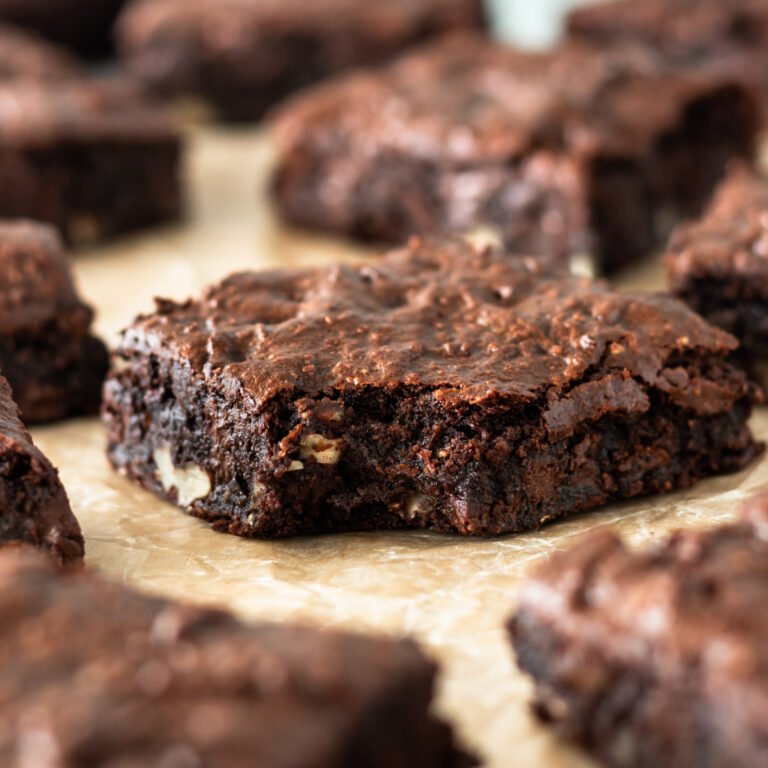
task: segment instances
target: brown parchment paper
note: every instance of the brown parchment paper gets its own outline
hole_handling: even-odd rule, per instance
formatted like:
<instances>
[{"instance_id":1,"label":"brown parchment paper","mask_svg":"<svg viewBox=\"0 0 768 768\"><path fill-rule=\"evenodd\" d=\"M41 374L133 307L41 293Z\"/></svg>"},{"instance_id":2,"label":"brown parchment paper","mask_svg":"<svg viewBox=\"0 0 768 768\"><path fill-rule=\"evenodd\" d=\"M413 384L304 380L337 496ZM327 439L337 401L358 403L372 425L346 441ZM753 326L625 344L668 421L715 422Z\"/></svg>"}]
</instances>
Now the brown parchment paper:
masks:
<instances>
[{"instance_id":1,"label":"brown parchment paper","mask_svg":"<svg viewBox=\"0 0 768 768\"><path fill-rule=\"evenodd\" d=\"M691 491L616 506L551 527L539 533L491 541L471 541L416 532L338 536L272 543L241 540L215 532L113 474L104 459L102 426L95 418L34 431L36 441L58 466L86 535L88 563L111 577L157 593L229 607L245 617L305 623L417 637L443 665L437 708L456 723L463 739L483 757L488 768L574 768L591 765L584 757L560 744L529 716L529 683L516 671L502 626L514 607L517 587L529 568L552 550L567 546L577 535L602 526L616 526L635 543L651 541L675 526L699 526L729 519L740 500L768 483L768 461L761 461L739 475L704 482ZM111 342L137 312L151 310L154 295L183 299L234 270L289 264L306 264L366 255L352 246L284 230L271 215L266 194L271 156L268 139L257 132L227 132L202 127L191 131L189 221L183 225L77 256L75 267L82 292L99 311L98 329ZM662 286L659 268L650 266L625 281L643 287ZM768 439L768 413L758 413L753 422L757 435Z\"/></svg>"}]
</instances>

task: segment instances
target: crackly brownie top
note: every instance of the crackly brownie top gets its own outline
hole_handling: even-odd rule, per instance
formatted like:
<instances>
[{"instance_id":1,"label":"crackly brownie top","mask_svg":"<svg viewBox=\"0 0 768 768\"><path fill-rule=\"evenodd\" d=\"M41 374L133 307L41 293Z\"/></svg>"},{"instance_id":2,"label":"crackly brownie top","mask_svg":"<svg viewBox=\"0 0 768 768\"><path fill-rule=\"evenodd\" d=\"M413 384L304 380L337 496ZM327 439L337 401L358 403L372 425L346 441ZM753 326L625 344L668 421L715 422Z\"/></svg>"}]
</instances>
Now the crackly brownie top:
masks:
<instances>
[{"instance_id":1,"label":"crackly brownie top","mask_svg":"<svg viewBox=\"0 0 768 768\"><path fill-rule=\"evenodd\" d=\"M742 690L749 711L765 723L768 716L768 614L760 608L768 597L768 502L762 498L743 511L744 522L702 531L682 529L649 550L632 552L612 530L591 535L569 550L556 555L541 566L521 592L519 616L530 616L550 626L579 654L585 644L600 647L600 654L625 664L653 665L668 676L670 686L689 670L697 670L704 689L724 696L730 686L752 686L752 693Z\"/></svg>"},{"instance_id":2,"label":"crackly brownie top","mask_svg":"<svg viewBox=\"0 0 768 768\"><path fill-rule=\"evenodd\" d=\"M80 75L80 69L75 59L67 52L43 40L9 26L0 23L0 75L0 80L22 78L52 80L59 80Z\"/></svg>"},{"instance_id":3,"label":"crackly brownie top","mask_svg":"<svg viewBox=\"0 0 768 768\"><path fill-rule=\"evenodd\" d=\"M768 39L768 10L763 0L645 0L638 2L631 0L613 0L572 10L568 18L568 28L574 34L600 35L612 40L622 37L639 37L660 46L670 53L702 54L732 42L741 43L757 43Z\"/></svg>"},{"instance_id":4,"label":"crackly brownie top","mask_svg":"<svg viewBox=\"0 0 768 768\"><path fill-rule=\"evenodd\" d=\"M0 333L10 333L24 329L37 328L65 314L77 313L87 315L86 324L90 321L92 311L82 303L75 289L68 259L62 248L61 242L55 230L47 225L26 221L0 222Z\"/></svg>"},{"instance_id":5,"label":"crackly brownie top","mask_svg":"<svg viewBox=\"0 0 768 768\"><path fill-rule=\"evenodd\" d=\"M733 167L718 189L709 208L701 220L680 227L671 238L666 261L673 289L679 288L696 279L723 281L726 290L728 281L737 280L741 287L765 296L768 292L768 189L768 179L741 164Z\"/></svg>"},{"instance_id":6,"label":"crackly brownie top","mask_svg":"<svg viewBox=\"0 0 768 768\"><path fill-rule=\"evenodd\" d=\"M430 391L443 401L528 403L543 397L560 402L549 410L553 428L585 399L597 407L605 400L590 394L594 378L601 392L608 386L611 407L641 411L649 406L643 385L655 386L683 406L703 413L727 407L744 394L741 378L702 378L679 359L723 356L736 346L732 337L713 328L679 302L663 295L625 294L582 279L547 275L539 260L512 257L490 249L477 248L461 240L425 243L417 240L371 264L239 274L208 290L201 300L180 304L159 300L156 314L140 318L124 334L121 351L126 358L149 354L169 358L225 391L233 386L258 404L284 392L315 396L352 388L401 386ZM567 391L581 380L587 390Z\"/></svg>"},{"instance_id":7,"label":"crackly brownie top","mask_svg":"<svg viewBox=\"0 0 768 768\"><path fill-rule=\"evenodd\" d=\"M72 141L91 142L108 141L177 140L178 128L168 114L143 95L138 87L128 81L118 80L75 79L54 83L35 81L8 81L0 83L0 145L23 148L54 145Z\"/></svg>"},{"instance_id":8,"label":"crackly brownie top","mask_svg":"<svg viewBox=\"0 0 768 768\"><path fill-rule=\"evenodd\" d=\"M483 21L482 3L477 0L369 0L363 2L356 0L263 0L159 0L141 0L132 4L120 21L121 35L125 41L161 40L165 37L193 36L200 45L219 50L234 49L253 40L254 35L302 30L308 31L315 37L344 30L382 42L410 38L425 29L476 26Z\"/></svg>"},{"instance_id":9,"label":"crackly brownie top","mask_svg":"<svg viewBox=\"0 0 768 768\"><path fill-rule=\"evenodd\" d=\"M72 512L65 490L53 465L33 443L32 439L21 421L19 412L6 379L0 375L0 463L4 469L0 476L0 548L21 543L31 544L46 550L54 561L63 566L80 562L85 551L79 524Z\"/></svg>"},{"instance_id":10,"label":"crackly brownie top","mask_svg":"<svg viewBox=\"0 0 768 768\"><path fill-rule=\"evenodd\" d=\"M580 43L568 43L548 53L523 52L490 42L478 36L464 35L423 48L387 68L350 75L297 96L278 112L273 125L278 143L287 153L295 145L307 144L342 156L351 146L362 152L398 150L429 160L457 163L498 162L516 158L539 147L579 151L589 154L598 151L641 155L661 134L677 125L689 101L726 83L721 76L701 70L671 69L650 49L627 45L603 51Z\"/></svg>"},{"instance_id":11,"label":"crackly brownie top","mask_svg":"<svg viewBox=\"0 0 768 768\"><path fill-rule=\"evenodd\" d=\"M85 757L90 765L161 766L319 766L343 764L343 746L354 742L356 727L382 712L376 706L385 696L392 705L392 691L401 689L405 708L411 695L416 716L430 690L434 669L411 642L373 639L284 626L246 626L222 612L181 605L143 595L107 581L88 571L58 577L34 552L0 553L0 718L0 757L5 765L54 765L82 765Z\"/></svg>"}]
</instances>

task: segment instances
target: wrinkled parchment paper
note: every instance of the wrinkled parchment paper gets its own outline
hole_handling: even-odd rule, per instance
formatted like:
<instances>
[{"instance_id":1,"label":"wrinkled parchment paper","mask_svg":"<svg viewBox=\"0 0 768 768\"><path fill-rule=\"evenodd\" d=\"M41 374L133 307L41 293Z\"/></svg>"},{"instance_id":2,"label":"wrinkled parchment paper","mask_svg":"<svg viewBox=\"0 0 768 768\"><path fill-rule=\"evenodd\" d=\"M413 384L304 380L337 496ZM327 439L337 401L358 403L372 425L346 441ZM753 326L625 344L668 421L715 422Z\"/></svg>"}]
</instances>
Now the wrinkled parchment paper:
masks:
<instances>
[{"instance_id":1,"label":"wrinkled parchment paper","mask_svg":"<svg viewBox=\"0 0 768 768\"><path fill-rule=\"evenodd\" d=\"M416 532L338 536L272 543L247 541L219 534L110 472L104 456L104 433L96 418L34 431L35 440L59 467L86 536L88 563L111 577L157 593L229 607L245 617L416 636L443 665L437 708L456 723L463 739L486 759L488 768L577 768L591 763L558 742L532 719L528 710L530 685L516 670L502 626L514 607L517 587L529 568L552 550L567 546L577 536L591 529L614 525L635 543L651 541L673 527L705 525L730 519L739 501L768 483L768 459L737 475L705 482L690 491L616 506L551 527L539 533L491 541L471 541ZM228 133L202 127L192 131L189 163L190 213L186 224L77 256L75 267L81 290L99 311L98 330L112 343L137 312L151 310L154 295L183 299L234 270L289 264L307 264L366 255L355 247L284 230L270 212L266 194L271 156L268 140L256 132ZM662 286L659 268L646 268L624 282L645 287ZM767 412L756 415L753 426L759 437L768 438Z\"/></svg>"}]
</instances>

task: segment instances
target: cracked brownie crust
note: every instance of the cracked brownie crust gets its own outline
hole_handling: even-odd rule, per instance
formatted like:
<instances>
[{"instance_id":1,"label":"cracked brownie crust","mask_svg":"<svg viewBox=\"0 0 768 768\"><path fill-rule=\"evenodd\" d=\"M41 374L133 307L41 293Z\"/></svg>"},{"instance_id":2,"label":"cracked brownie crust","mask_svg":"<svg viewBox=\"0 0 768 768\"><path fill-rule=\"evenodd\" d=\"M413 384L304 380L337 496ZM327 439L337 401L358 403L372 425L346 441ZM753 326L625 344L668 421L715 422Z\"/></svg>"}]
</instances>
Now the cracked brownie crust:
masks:
<instances>
[{"instance_id":1,"label":"cracked brownie crust","mask_svg":"<svg viewBox=\"0 0 768 768\"><path fill-rule=\"evenodd\" d=\"M541 566L522 591L517 612L509 627L520 666L536 680L538 714L561 734L616 768L672 768L678 766L723 766L749 768L768 763L768 622L761 606L768 590L768 498L755 499L744 511L745 522L707 531L681 531L645 553L633 553L609 530L592 536Z\"/></svg>"},{"instance_id":2,"label":"cracked brownie crust","mask_svg":"<svg viewBox=\"0 0 768 768\"><path fill-rule=\"evenodd\" d=\"M108 430L110 460L119 471L222 530L248 536L271 537L334 531L414 527L472 535L490 535L521 531L616 499L686 487L704 476L742 468L758 451L746 424L756 395L742 372L725 362L735 343L674 300L658 295L617 294L598 284L546 275L535 261L475 248L461 241L432 244L416 242L373 265L236 275L185 305L161 300L155 314L138 319L125 333L118 351L120 366L106 384L104 414Z\"/></svg>"},{"instance_id":3,"label":"cracked brownie crust","mask_svg":"<svg viewBox=\"0 0 768 768\"><path fill-rule=\"evenodd\" d=\"M69 264L55 230L46 226L29 222L0 223L0 369L9 381L26 423L42 423L79 415L98 413L101 400L101 390L108 366L108 355L104 344L90 333L94 313L79 297L74 285Z\"/></svg>"},{"instance_id":4,"label":"cracked brownie crust","mask_svg":"<svg viewBox=\"0 0 768 768\"><path fill-rule=\"evenodd\" d=\"M429 713L436 670L413 643L284 626L244 625L225 613L151 598L85 571L60 577L31 551L0 555L0 718L0 762L8 768L45 765L150 768L205 766L209 768L466 768L473 764L453 747L450 728Z\"/></svg>"},{"instance_id":5,"label":"cracked brownie crust","mask_svg":"<svg viewBox=\"0 0 768 768\"><path fill-rule=\"evenodd\" d=\"M343 70L385 62L413 45L452 31L482 29L486 23L482 0L314 0L308 3L301 0L146 0L130 4L119 21L117 36L125 65L143 82L160 93L201 95L230 120L256 120L272 105L294 91Z\"/></svg>"},{"instance_id":6,"label":"cracked brownie crust","mask_svg":"<svg viewBox=\"0 0 768 768\"><path fill-rule=\"evenodd\" d=\"M671 238L665 261L671 290L709 321L733 334L742 344L737 356L756 374L768 357L768 180L745 166L734 167L720 187L706 214L698 221L679 228Z\"/></svg>"},{"instance_id":7,"label":"cracked brownie crust","mask_svg":"<svg viewBox=\"0 0 768 768\"><path fill-rule=\"evenodd\" d=\"M302 94L278 111L272 123L280 157L273 192L284 218L300 225L366 239L401 243L414 234L491 228L513 251L562 257L592 249L604 270L614 270L657 245L656 219L669 208L678 214L699 211L730 157L752 156L760 123L759 106L751 93L732 79L706 70L673 69L648 49L630 46L603 51L573 43L547 53L523 53L467 35L427 47L382 70L351 75Z\"/></svg>"},{"instance_id":8,"label":"cracked brownie crust","mask_svg":"<svg viewBox=\"0 0 768 768\"><path fill-rule=\"evenodd\" d=\"M33 445L32 440L21 421L7 381L0 375L0 549L25 543L42 549L59 565L79 564L84 554L84 543L79 525L71 510L69 502L56 470L45 456Z\"/></svg>"}]
</instances>

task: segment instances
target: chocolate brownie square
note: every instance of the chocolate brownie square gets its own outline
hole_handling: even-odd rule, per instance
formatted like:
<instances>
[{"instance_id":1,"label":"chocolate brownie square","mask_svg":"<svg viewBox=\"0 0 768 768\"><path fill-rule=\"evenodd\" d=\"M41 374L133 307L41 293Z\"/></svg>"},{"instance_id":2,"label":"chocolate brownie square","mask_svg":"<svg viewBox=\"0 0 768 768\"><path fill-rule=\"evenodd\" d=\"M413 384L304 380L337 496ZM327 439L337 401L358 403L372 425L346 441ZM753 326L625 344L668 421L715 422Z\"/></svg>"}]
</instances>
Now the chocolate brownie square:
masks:
<instances>
[{"instance_id":1,"label":"chocolate brownie square","mask_svg":"<svg viewBox=\"0 0 768 768\"><path fill-rule=\"evenodd\" d=\"M618 768L675 768L683 766L721 766L751 768L768 764L768 621L761 607L768 594L768 499L762 499L744 511L750 521L704 531L680 531L648 551L633 553L609 530L592 536L568 551L559 553L538 569L523 590L510 629L519 664L535 680L537 714L563 736L583 747L606 765Z\"/></svg>"},{"instance_id":2,"label":"chocolate brownie square","mask_svg":"<svg viewBox=\"0 0 768 768\"><path fill-rule=\"evenodd\" d=\"M100 56L109 52L112 47L112 29L115 19L126 0L0 0L0 19L31 30L40 35L72 48L87 56Z\"/></svg>"},{"instance_id":3,"label":"chocolate brownie square","mask_svg":"<svg viewBox=\"0 0 768 768\"><path fill-rule=\"evenodd\" d=\"M0 369L11 385L26 423L42 423L79 415L98 413L101 400L101 389L108 367L108 355L104 344L90 333L94 313L78 296L69 265L57 234L49 226L28 222L0 222Z\"/></svg>"},{"instance_id":4,"label":"chocolate brownie square","mask_svg":"<svg viewBox=\"0 0 768 768\"><path fill-rule=\"evenodd\" d=\"M604 51L574 43L546 53L523 53L468 36L425 48L386 69L350 76L300 96L278 113L273 125L280 160L274 187L278 207L288 222L363 239L402 241L412 234L492 228L513 251L561 256L592 249L602 269L612 271L658 245L657 223L662 214L698 211L731 157L752 157L761 116L756 98L742 85L714 71L672 68L652 51L628 46Z\"/></svg>"},{"instance_id":5,"label":"chocolate brownie square","mask_svg":"<svg viewBox=\"0 0 768 768\"><path fill-rule=\"evenodd\" d=\"M674 233L669 245L666 260L670 289L678 296L711 322L736 336L741 342L739 357L754 374L768 359L768 180L749 168L739 166L733 168L719 189L707 212L700 220L681 227Z\"/></svg>"},{"instance_id":6,"label":"chocolate brownie square","mask_svg":"<svg viewBox=\"0 0 768 768\"><path fill-rule=\"evenodd\" d=\"M673 60L692 63L698 66L712 66L728 71L763 90L768 99L768 5L762 0L642 0L612 0L576 8L569 15L567 24L569 35L575 39L586 40L601 46L612 46L638 42L652 46Z\"/></svg>"},{"instance_id":7,"label":"chocolate brownie square","mask_svg":"<svg viewBox=\"0 0 768 768\"><path fill-rule=\"evenodd\" d=\"M78 77L82 74L78 61L65 50L49 43L42 39L11 26L0 24L0 50L3 54L0 58L0 80L25 78L23 79L56 80Z\"/></svg>"},{"instance_id":8,"label":"chocolate brownie square","mask_svg":"<svg viewBox=\"0 0 768 768\"><path fill-rule=\"evenodd\" d=\"M174 122L125 82L77 80L60 83L0 82L0 218L31 218L57 226L69 244L82 245L177 218L180 210L180 174L181 134Z\"/></svg>"},{"instance_id":9,"label":"chocolate brownie square","mask_svg":"<svg viewBox=\"0 0 768 768\"><path fill-rule=\"evenodd\" d=\"M725 361L737 343L668 296L615 293L600 283L546 274L537 260L517 258L460 241L428 244L417 242L370 265L238 274L207 291L201 299L180 304L159 300L155 314L139 318L124 334L118 350L119 365L104 387L109 459L118 471L223 531L256 538L355 530L421 528L481 537L521 531L616 500L688 486L706 476L743 467L759 451L746 424L756 395L744 372Z\"/></svg>"},{"instance_id":10,"label":"chocolate brownie square","mask_svg":"<svg viewBox=\"0 0 768 768\"><path fill-rule=\"evenodd\" d=\"M234 121L257 120L275 103L300 88L343 70L385 62L412 45L454 30L480 30L486 24L482 0L312 0L270 0L261 3L250 0L136 0L127 7L118 23L117 36L124 63L141 80L157 92L201 96L217 108L223 118Z\"/></svg>"},{"instance_id":11,"label":"chocolate brownie square","mask_svg":"<svg viewBox=\"0 0 768 768\"><path fill-rule=\"evenodd\" d=\"M228 614L142 595L124 586L108 583L91 571L57 575L34 551L0 555L0 759L7 768L31 766L103 766L193 768L464 768L474 764L453 746L450 728L429 713L436 669L413 643L286 626L244 625Z\"/></svg>"},{"instance_id":12,"label":"chocolate brownie square","mask_svg":"<svg viewBox=\"0 0 768 768\"><path fill-rule=\"evenodd\" d=\"M16 545L32 545L46 552L55 563L62 566L78 564L84 556L84 543L78 522L73 514L64 488L54 467L33 443L20 418L18 409L12 398L11 390L6 379L0 376L0 548L4 549ZM7 584L7 589L16 589Z\"/></svg>"}]
</instances>

